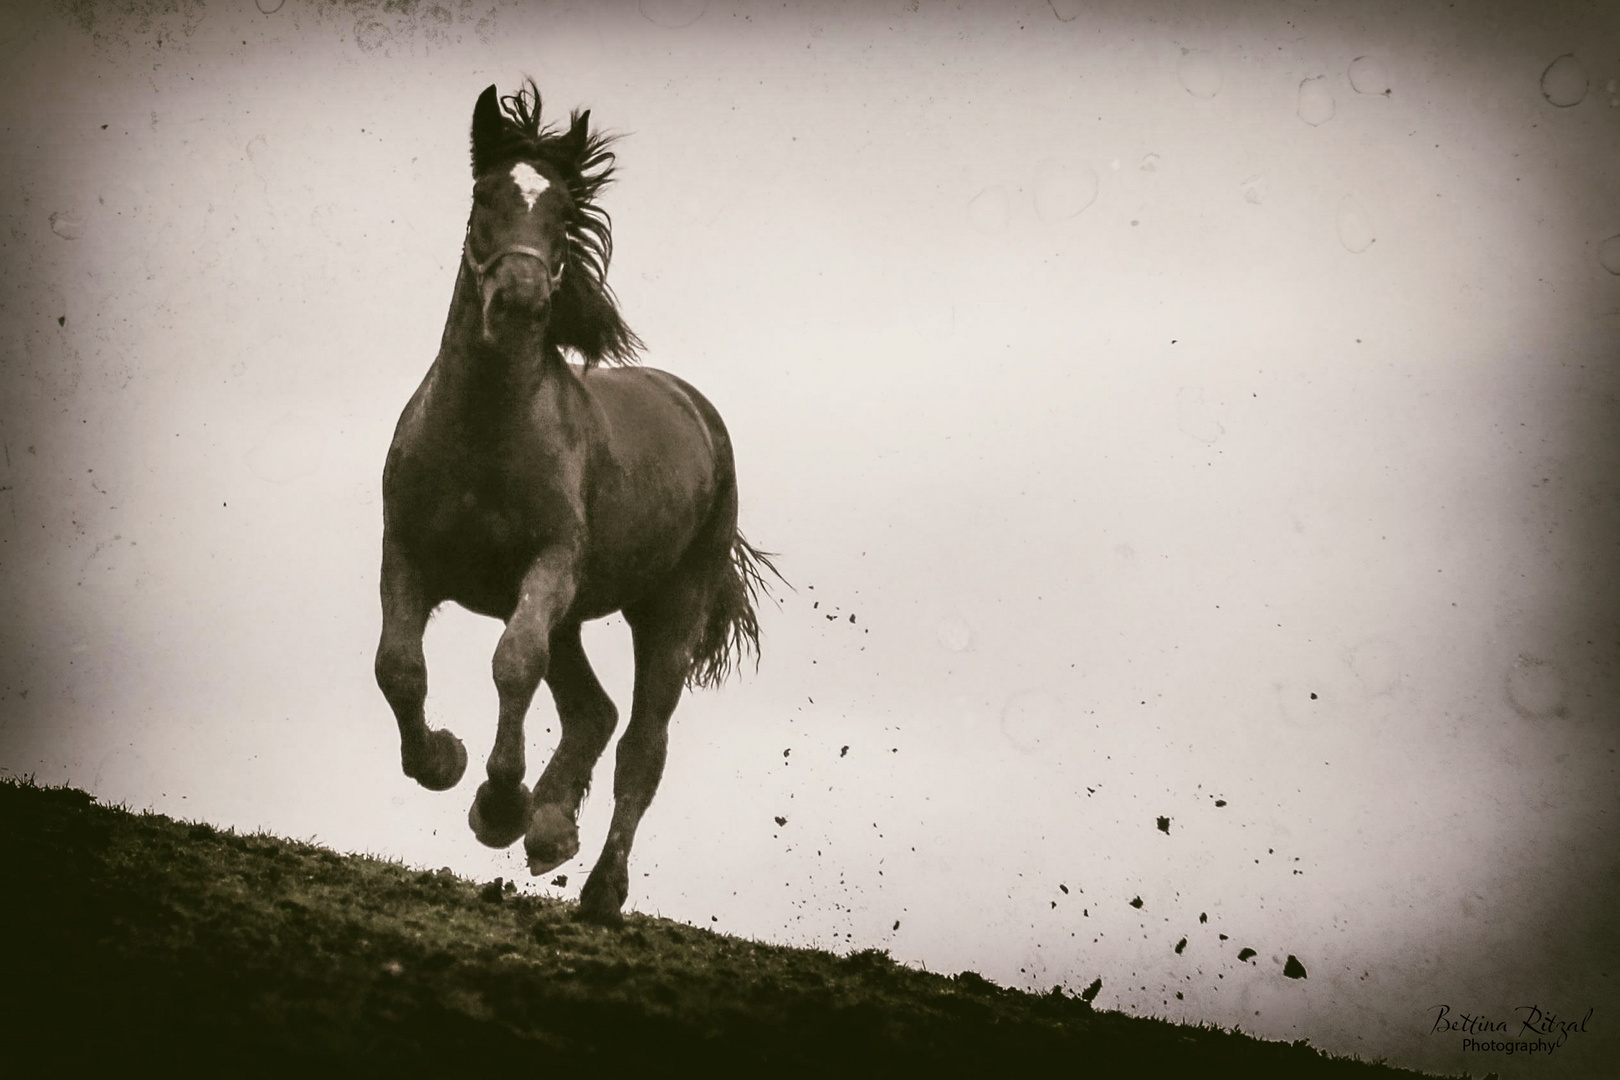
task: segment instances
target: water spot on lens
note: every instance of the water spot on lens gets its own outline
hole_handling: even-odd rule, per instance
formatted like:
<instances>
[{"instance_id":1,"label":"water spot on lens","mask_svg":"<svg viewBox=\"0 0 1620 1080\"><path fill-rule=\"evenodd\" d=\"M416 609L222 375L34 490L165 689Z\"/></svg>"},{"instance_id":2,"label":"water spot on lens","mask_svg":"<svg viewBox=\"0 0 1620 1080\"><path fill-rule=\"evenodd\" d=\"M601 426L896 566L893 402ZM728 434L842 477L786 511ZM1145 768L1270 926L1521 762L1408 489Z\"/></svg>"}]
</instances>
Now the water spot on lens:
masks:
<instances>
[{"instance_id":1,"label":"water spot on lens","mask_svg":"<svg viewBox=\"0 0 1620 1080\"><path fill-rule=\"evenodd\" d=\"M660 26L673 29L687 26L695 22L705 14L708 0L640 0L639 9L642 15L650 21Z\"/></svg>"},{"instance_id":2,"label":"water spot on lens","mask_svg":"<svg viewBox=\"0 0 1620 1080\"><path fill-rule=\"evenodd\" d=\"M1333 118L1336 104L1323 75L1301 81L1299 89L1298 116L1305 122L1313 126L1318 126Z\"/></svg>"},{"instance_id":3,"label":"water spot on lens","mask_svg":"<svg viewBox=\"0 0 1620 1080\"><path fill-rule=\"evenodd\" d=\"M1352 87L1357 93L1379 95L1390 92L1390 84L1387 72L1382 62L1372 56L1360 56L1353 60L1349 66L1348 73Z\"/></svg>"},{"instance_id":4,"label":"water spot on lens","mask_svg":"<svg viewBox=\"0 0 1620 1080\"><path fill-rule=\"evenodd\" d=\"M1037 213L1043 221L1054 222L1074 217L1091 205L1098 193L1098 178L1093 168L1085 162L1047 159L1036 165L1033 195Z\"/></svg>"},{"instance_id":5,"label":"water spot on lens","mask_svg":"<svg viewBox=\"0 0 1620 1080\"><path fill-rule=\"evenodd\" d=\"M933 343L943 342L955 333L955 307L948 283L941 277L926 270L909 281L902 294L906 316L913 330L926 341Z\"/></svg>"},{"instance_id":6,"label":"water spot on lens","mask_svg":"<svg viewBox=\"0 0 1620 1080\"><path fill-rule=\"evenodd\" d=\"M1606 270L1612 274L1620 275L1620 233L1602 242L1599 248L1598 254L1599 262Z\"/></svg>"},{"instance_id":7,"label":"water spot on lens","mask_svg":"<svg viewBox=\"0 0 1620 1080\"><path fill-rule=\"evenodd\" d=\"M319 467L324 451L325 433L313 419L289 413L273 423L245 458L249 468L260 478L272 483L285 483L314 473Z\"/></svg>"},{"instance_id":8,"label":"water spot on lens","mask_svg":"<svg viewBox=\"0 0 1620 1080\"><path fill-rule=\"evenodd\" d=\"M1558 665L1550 661L1523 653L1506 673L1505 688L1508 702L1518 715L1525 719L1545 719L1568 716L1566 680Z\"/></svg>"},{"instance_id":9,"label":"water spot on lens","mask_svg":"<svg viewBox=\"0 0 1620 1080\"><path fill-rule=\"evenodd\" d=\"M1556 59L1546 68L1541 77L1541 92L1548 102L1558 107L1568 107L1578 104L1585 97L1588 87L1588 77L1585 70L1573 54L1564 54Z\"/></svg>"},{"instance_id":10,"label":"water spot on lens","mask_svg":"<svg viewBox=\"0 0 1620 1080\"><path fill-rule=\"evenodd\" d=\"M82 235L83 227L82 219L64 212L55 212L50 215L49 220L50 226L53 232L60 237L70 240L78 239Z\"/></svg>"},{"instance_id":11,"label":"water spot on lens","mask_svg":"<svg viewBox=\"0 0 1620 1080\"><path fill-rule=\"evenodd\" d=\"M1212 99L1219 91L1222 84L1222 73L1220 65L1215 55L1207 50L1183 48L1178 67L1178 76L1184 88L1195 97Z\"/></svg>"},{"instance_id":12,"label":"water spot on lens","mask_svg":"<svg viewBox=\"0 0 1620 1080\"><path fill-rule=\"evenodd\" d=\"M1346 196L1340 203L1337 214L1337 232L1342 245L1352 253L1363 253L1375 240L1371 219L1363 207L1352 196Z\"/></svg>"},{"instance_id":13,"label":"water spot on lens","mask_svg":"<svg viewBox=\"0 0 1620 1080\"><path fill-rule=\"evenodd\" d=\"M1056 732L1059 715L1059 706L1056 697L1045 690L1033 690L1016 695L1007 702L1002 711L1002 726L1004 735L1017 748L1026 753L1034 753L1050 742Z\"/></svg>"},{"instance_id":14,"label":"water spot on lens","mask_svg":"<svg viewBox=\"0 0 1620 1080\"><path fill-rule=\"evenodd\" d=\"M284 0L256 0L257 7L263 14L273 14L280 10L284 4Z\"/></svg>"},{"instance_id":15,"label":"water spot on lens","mask_svg":"<svg viewBox=\"0 0 1620 1080\"><path fill-rule=\"evenodd\" d=\"M1184 386L1178 390L1176 402L1177 426L1182 433L1205 444L1212 444L1224 434L1225 428L1218 418L1219 403L1209 400L1203 387L1196 386Z\"/></svg>"},{"instance_id":16,"label":"water spot on lens","mask_svg":"<svg viewBox=\"0 0 1620 1080\"><path fill-rule=\"evenodd\" d=\"M943 342L952 336L955 330L955 311L953 305L941 298L929 297L916 299L908 308L907 315L911 326L923 340L933 343Z\"/></svg>"},{"instance_id":17,"label":"water spot on lens","mask_svg":"<svg viewBox=\"0 0 1620 1080\"><path fill-rule=\"evenodd\" d=\"M1402 675L1403 658L1399 648L1391 639L1380 637L1362 642L1349 651L1345 661L1359 681L1364 692L1370 696L1378 696L1390 693L1397 687Z\"/></svg>"},{"instance_id":18,"label":"water spot on lens","mask_svg":"<svg viewBox=\"0 0 1620 1080\"><path fill-rule=\"evenodd\" d=\"M970 223L979 231L987 233L999 232L1007 226L1010 216L1010 203L1008 195L1004 187L998 185L983 189L970 203L968 209Z\"/></svg>"},{"instance_id":19,"label":"water spot on lens","mask_svg":"<svg viewBox=\"0 0 1620 1080\"><path fill-rule=\"evenodd\" d=\"M954 652L961 652L967 649L971 643L971 627L959 613L953 613L940 620L936 631L938 640L943 647Z\"/></svg>"},{"instance_id":20,"label":"water spot on lens","mask_svg":"<svg viewBox=\"0 0 1620 1080\"><path fill-rule=\"evenodd\" d=\"M394 38L392 29L377 19L368 20L363 18L356 22L353 33L354 43L363 51L372 52L388 44Z\"/></svg>"},{"instance_id":21,"label":"water spot on lens","mask_svg":"<svg viewBox=\"0 0 1620 1080\"><path fill-rule=\"evenodd\" d=\"M20 338L20 350L27 360L27 370L54 400L73 397L83 379L85 365L80 352L73 345L76 335L51 321L45 325L28 328L16 327L16 338ZM4 343L7 347L0 355L15 354L18 350L13 340Z\"/></svg>"}]
</instances>

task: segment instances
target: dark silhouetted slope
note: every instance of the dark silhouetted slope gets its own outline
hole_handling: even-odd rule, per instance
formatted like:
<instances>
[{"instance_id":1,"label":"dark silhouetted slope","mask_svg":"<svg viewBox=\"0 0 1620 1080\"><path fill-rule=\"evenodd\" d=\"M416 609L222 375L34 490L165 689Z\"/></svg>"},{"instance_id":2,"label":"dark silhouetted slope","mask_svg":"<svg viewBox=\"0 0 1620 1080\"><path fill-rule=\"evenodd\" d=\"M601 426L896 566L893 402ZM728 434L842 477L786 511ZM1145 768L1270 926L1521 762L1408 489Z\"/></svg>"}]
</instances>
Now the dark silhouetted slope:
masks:
<instances>
[{"instance_id":1,"label":"dark silhouetted slope","mask_svg":"<svg viewBox=\"0 0 1620 1080\"><path fill-rule=\"evenodd\" d=\"M1046 1075L1379 1077L1420 1075L1221 1031L1096 1011L1078 998L1003 990L969 972L952 979L899 966L880 952L850 956L752 943L662 919L631 915L620 932L575 924L573 905L304 844L103 807L83 792L0 782L0 969L0 1075L140 1074L232 1076L480 1074L491 1067L573 1069L605 1075L886 1075L969 1076Z\"/></svg>"}]
</instances>

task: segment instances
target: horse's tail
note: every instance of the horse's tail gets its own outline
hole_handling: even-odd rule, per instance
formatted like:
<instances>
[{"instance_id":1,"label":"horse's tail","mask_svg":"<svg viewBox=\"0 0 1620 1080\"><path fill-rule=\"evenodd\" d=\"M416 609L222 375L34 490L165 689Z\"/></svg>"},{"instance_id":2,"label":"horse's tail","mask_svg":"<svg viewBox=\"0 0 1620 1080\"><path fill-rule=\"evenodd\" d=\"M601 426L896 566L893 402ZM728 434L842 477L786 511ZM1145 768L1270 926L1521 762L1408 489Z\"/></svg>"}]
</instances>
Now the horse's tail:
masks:
<instances>
[{"instance_id":1,"label":"horse's tail","mask_svg":"<svg viewBox=\"0 0 1620 1080\"><path fill-rule=\"evenodd\" d=\"M755 606L761 596L770 597L770 590L761 571L767 571L786 585L786 580L772 563L770 554L762 552L750 545L739 531L735 535L729 562L721 573L721 580L713 596L707 621L693 654L693 662L687 678L688 687L717 687L752 652L757 670L760 655L759 630Z\"/></svg>"}]
</instances>

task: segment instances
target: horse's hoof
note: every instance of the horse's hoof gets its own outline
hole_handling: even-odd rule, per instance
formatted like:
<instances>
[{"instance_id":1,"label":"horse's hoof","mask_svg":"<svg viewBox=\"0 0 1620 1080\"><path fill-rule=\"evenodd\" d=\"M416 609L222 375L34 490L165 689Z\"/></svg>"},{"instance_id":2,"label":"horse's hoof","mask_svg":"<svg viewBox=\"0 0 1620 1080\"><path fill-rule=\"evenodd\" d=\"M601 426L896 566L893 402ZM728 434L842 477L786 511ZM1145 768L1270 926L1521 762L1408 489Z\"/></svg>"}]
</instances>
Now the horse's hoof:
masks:
<instances>
[{"instance_id":1,"label":"horse's hoof","mask_svg":"<svg viewBox=\"0 0 1620 1080\"><path fill-rule=\"evenodd\" d=\"M621 903L614 903L606 889L591 890L588 881L586 889L582 893L579 906L575 913L575 921L611 928L618 928L624 925L624 916L621 909Z\"/></svg>"},{"instance_id":2,"label":"horse's hoof","mask_svg":"<svg viewBox=\"0 0 1620 1080\"><path fill-rule=\"evenodd\" d=\"M603 926L616 927L622 925L624 920L622 909L627 897L628 885L627 879L620 883L610 880L614 875L594 870L581 891L579 907L576 913L576 920Z\"/></svg>"},{"instance_id":3,"label":"horse's hoof","mask_svg":"<svg viewBox=\"0 0 1620 1080\"><path fill-rule=\"evenodd\" d=\"M427 790L442 791L455 787L464 774L469 759L462 741L447 729L429 731L420 759L413 768L408 764L404 771Z\"/></svg>"},{"instance_id":4,"label":"horse's hoof","mask_svg":"<svg viewBox=\"0 0 1620 1080\"><path fill-rule=\"evenodd\" d=\"M508 847L524 835L530 803L530 790L520 782L513 787L493 786L487 779L479 788L468 814L469 826L479 841L486 846L498 849Z\"/></svg>"},{"instance_id":5,"label":"horse's hoof","mask_svg":"<svg viewBox=\"0 0 1620 1080\"><path fill-rule=\"evenodd\" d=\"M572 859L578 853L579 843L577 827L571 818L556 804L545 804L536 809L526 834L525 845L531 875L537 876L547 873Z\"/></svg>"}]
</instances>

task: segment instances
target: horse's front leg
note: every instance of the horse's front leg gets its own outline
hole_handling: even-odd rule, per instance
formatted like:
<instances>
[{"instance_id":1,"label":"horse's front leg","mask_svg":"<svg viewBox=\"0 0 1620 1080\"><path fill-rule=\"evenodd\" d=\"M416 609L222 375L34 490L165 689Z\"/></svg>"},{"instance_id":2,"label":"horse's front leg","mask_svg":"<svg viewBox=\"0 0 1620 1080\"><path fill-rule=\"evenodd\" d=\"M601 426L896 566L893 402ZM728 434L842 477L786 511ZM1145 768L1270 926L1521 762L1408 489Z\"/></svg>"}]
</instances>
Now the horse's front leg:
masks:
<instances>
[{"instance_id":1,"label":"horse's front leg","mask_svg":"<svg viewBox=\"0 0 1620 1080\"><path fill-rule=\"evenodd\" d=\"M556 751L533 789L534 813L525 838L526 852L531 873L543 874L572 859L579 850L577 816L593 770L617 725L617 708L598 681L583 650L578 622L563 625L553 636L550 664L546 680L552 691L562 732Z\"/></svg>"},{"instance_id":2,"label":"horse's front leg","mask_svg":"<svg viewBox=\"0 0 1620 1080\"><path fill-rule=\"evenodd\" d=\"M524 720L538 685L548 672L551 634L574 601L576 561L572 551L556 550L543 554L527 571L520 586L518 603L497 646L493 661L493 674L499 697L499 718L494 746L487 761L488 780L480 786L469 814L469 824L481 843L493 847L506 847L525 834L530 812L530 793L522 781L526 767Z\"/></svg>"},{"instance_id":3,"label":"horse's front leg","mask_svg":"<svg viewBox=\"0 0 1620 1080\"><path fill-rule=\"evenodd\" d=\"M395 714L400 733L402 771L429 790L442 791L454 786L464 773L468 758L462 742L447 730L430 730L425 722L426 670L423 648L423 633L435 601L425 594L420 574L393 538L385 535L381 579L383 623L375 664L376 680Z\"/></svg>"}]
</instances>

